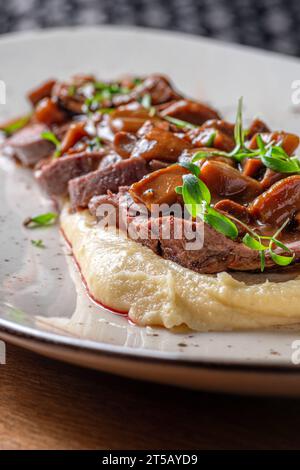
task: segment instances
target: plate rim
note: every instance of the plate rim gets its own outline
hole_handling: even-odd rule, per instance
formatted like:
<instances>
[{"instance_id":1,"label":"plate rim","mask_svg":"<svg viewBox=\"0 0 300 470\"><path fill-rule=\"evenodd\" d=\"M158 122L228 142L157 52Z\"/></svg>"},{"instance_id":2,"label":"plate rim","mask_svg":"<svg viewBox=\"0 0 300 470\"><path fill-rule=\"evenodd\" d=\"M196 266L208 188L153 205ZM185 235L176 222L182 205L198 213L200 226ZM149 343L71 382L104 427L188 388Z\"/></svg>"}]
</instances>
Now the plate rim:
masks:
<instances>
[{"instance_id":1,"label":"plate rim","mask_svg":"<svg viewBox=\"0 0 300 470\"><path fill-rule=\"evenodd\" d=\"M218 370L247 372L270 373L300 374L300 367L292 363L288 364L269 363L263 362L259 363L251 360L213 360L200 359L196 357L181 357L179 353L174 353L150 349L136 349L125 346L118 346L107 343L84 339L71 336L62 335L46 331L35 330L34 328L22 326L0 318L0 339L2 333L7 334L12 337L20 337L28 341L45 344L52 347L57 346L93 354L126 361L151 363L185 367L196 369Z\"/></svg>"},{"instance_id":2,"label":"plate rim","mask_svg":"<svg viewBox=\"0 0 300 470\"><path fill-rule=\"evenodd\" d=\"M151 349L134 349L127 346L120 346L89 340L37 330L0 318L0 338L2 333L12 337L21 337L26 340L49 345L53 347L58 346L71 349L82 350L97 355L108 356L112 358L142 362L155 363L213 370L228 370L267 373L280 372L290 374L299 374L300 369L291 362L283 364L245 359L231 359L217 360L192 357L182 357L180 353L175 353ZM110 25L99 25L95 26L82 26L54 27L29 31L19 31L0 35L0 46L7 44L16 44L25 40L30 41L38 39L39 37L48 38L58 35L96 34L100 32L134 34L172 38L206 44L207 46L239 51L248 54L258 55L262 57L275 58L295 64L300 65L299 58L272 51L259 49L249 46L229 42L225 42L199 35L195 35L187 33L136 26Z\"/></svg>"},{"instance_id":3,"label":"plate rim","mask_svg":"<svg viewBox=\"0 0 300 470\"><path fill-rule=\"evenodd\" d=\"M17 31L4 33L0 35L0 44L11 43L27 40L32 40L36 39L40 36L51 38L57 34L83 34L104 32L113 33L121 32L125 34L139 34L153 36L158 36L168 38L173 38L195 42L201 42L213 47L224 49L234 50L263 57L271 57L275 58L299 65L300 61L299 57L272 50L258 48L254 46L226 41L218 40L220 39L180 31L132 25L133 26L110 24L100 24L98 25L88 25L82 26L80 25L68 26L48 27L40 29Z\"/></svg>"}]
</instances>

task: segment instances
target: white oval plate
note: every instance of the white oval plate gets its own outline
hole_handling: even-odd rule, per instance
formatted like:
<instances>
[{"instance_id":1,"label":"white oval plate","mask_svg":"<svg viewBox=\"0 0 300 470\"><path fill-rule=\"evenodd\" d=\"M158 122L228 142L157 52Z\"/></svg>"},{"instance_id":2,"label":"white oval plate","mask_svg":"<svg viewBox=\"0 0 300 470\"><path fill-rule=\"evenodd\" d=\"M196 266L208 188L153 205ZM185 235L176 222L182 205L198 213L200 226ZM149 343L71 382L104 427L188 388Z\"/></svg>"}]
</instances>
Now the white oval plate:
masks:
<instances>
[{"instance_id":1,"label":"white oval plate","mask_svg":"<svg viewBox=\"0 0 300 470\"><path fill-rule=\"evenodd\" d=\"M292 343L300 337L297 330L282 330L235 333L196 333L188 331L172 332L161 329L141 328L130 324L126 319L94 304L88 297L69 252L55 227L28 231L21 224L26 216L51 210L51 203L42 196L30 173L2 157L0 163L0 336L5 340L53 357L85 366L132 377L203 389L229 391L245 393L300 394L300 373L292 361ZM236 46L219 44L206 39L132 28L128 29L102 27L94 28L66 29L1 37L0 42L1 79L6 83L7 95L6 105L0 105L0 120L23 113L27 108L24 96L27 90L40 81L49 77L65 78L77 72L96 73L99 77L110 78L126 73L143 74L158 72L168 74L180 90L188 95L211 103L223 112L224 117L233 120L238 97L244 95L247 119L259 114L274 128L299 132L299 117L297 108L291 105L292 82L300 76L299 60ZM41 238L47 248L37 248L30 242Z\"/></svg>"}]
</instances>

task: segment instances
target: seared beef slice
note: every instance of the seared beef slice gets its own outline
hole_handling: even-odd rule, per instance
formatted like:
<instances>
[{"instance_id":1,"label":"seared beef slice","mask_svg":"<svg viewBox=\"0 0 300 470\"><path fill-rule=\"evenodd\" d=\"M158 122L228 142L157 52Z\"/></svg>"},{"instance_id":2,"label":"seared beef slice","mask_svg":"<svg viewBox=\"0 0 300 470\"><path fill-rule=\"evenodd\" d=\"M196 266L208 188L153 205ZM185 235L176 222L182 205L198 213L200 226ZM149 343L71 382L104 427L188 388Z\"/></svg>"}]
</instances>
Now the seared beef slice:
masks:
<instances>
[{"instance_id":1,"label":"seared beef slice","mask_svg":"<svg viewBox=\"0 0 300 470\"><path fill-rule=\"evenodd\" d=\"M120 186L127 186L141 179L149 171L145 159L136 157L124 160L118 162L113 166L103 170L98 170L74 179L69 182L69 192L72 210L87 207L89 200L94 196L104 194L109 190L117 193Z\"/></svg>"},{"instance_id":2,"label":"seared beef slice","mask_svg":"<svg viewBox=\"0 0 300 470\"><path fill-rule=\"evenodd\" d=\"M50 196L61 196L67 194L68 188L68 182L72 179L88 173L95 170L103 157L103 151L99 151L97 152L83 152L76 154L61 157L51 161L51 163L45 165L40 169L35 172L35 176L42 187Z\"/></svg>"},{"instance_id":3,"label":"seared beef slice","mask_svg":"<svg viewBox=\"0 0 300 470\"><path fill-rule=\"evenodd\" d=\"M54 151L55 147L50 141L46 140L41 137L42 132L49 130L44 124L33 124L33 125L27 126L16 133L6 140L4 148L4 152L13 156L19 160L26 166L30 166L35 164L40 160L50 155Z\"/></svg>"}]
</instances>

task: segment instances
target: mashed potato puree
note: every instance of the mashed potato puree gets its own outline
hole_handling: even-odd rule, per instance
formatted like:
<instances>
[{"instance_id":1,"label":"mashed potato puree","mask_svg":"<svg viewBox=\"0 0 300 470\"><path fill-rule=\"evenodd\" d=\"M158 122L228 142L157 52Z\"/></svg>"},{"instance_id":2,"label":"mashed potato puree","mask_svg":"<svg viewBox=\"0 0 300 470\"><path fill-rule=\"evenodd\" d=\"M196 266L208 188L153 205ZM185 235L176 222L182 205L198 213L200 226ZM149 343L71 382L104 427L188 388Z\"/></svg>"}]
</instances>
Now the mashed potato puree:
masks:
<instances>
[{"instance_id":1,"label":"mashed potato puree","mask_svg":"<svg viewBox=\"0 0 300 470\"><path fill-rule=\"evenodd\" d=\"M61 215L61 225L67 239L72 246L73 252L91 294L96 300L113 309L129 312L130 319L139 325L158 325L170 328L181 325L186 325L193 330L202 331L217 331L265 328L277 325L294 324L300 322L300 278L279 282L265 281L249 285L235 279L229 273L221 273L216 276L199 274L158 256L149 249L127 238L124 233L117 233L110 229L106 230L96 225L92 216L86 211L70 214L66 206Z\"/></svg>"}]
</instances>

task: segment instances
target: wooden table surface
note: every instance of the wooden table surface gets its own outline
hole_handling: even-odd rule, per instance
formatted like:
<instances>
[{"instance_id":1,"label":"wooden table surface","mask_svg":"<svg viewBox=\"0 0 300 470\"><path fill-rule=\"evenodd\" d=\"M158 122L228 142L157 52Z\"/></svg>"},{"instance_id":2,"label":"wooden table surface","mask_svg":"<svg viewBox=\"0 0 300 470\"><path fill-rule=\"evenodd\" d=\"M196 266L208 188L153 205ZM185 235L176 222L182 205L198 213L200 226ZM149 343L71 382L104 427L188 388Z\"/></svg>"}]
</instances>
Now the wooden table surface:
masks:
<instances>
[{"instance_id":1,"label":"wooden table surface","mask_svg":"<svg viewBox=\"0 0 300 470\"><path fill-rule=\"evenodd\" d=\"M0 449L173 449L296 449L300 447L300 400L290 399L257 398L217 395L134 381L68 365L48 359L7 344L7 364L0 367Z\"/></svg>"}]
</instances>

